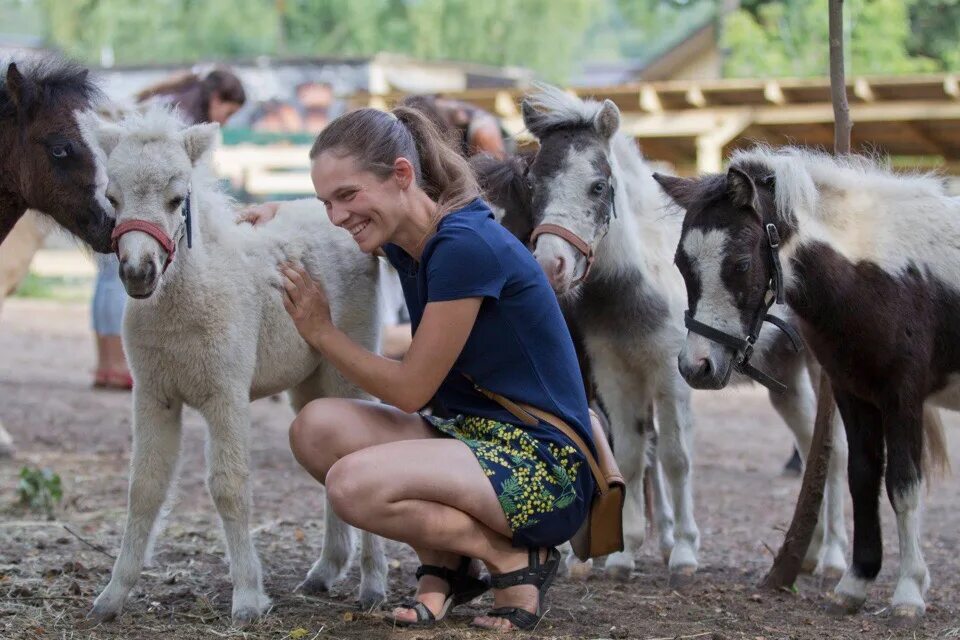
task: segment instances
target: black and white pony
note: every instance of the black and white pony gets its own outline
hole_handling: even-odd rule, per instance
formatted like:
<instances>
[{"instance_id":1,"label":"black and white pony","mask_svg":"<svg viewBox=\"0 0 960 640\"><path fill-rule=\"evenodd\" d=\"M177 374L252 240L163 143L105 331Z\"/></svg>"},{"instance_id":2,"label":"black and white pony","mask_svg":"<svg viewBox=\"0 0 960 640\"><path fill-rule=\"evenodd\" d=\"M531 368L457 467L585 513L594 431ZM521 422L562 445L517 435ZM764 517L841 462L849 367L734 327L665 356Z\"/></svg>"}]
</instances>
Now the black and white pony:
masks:
<instances>
[{"instance_id":1,"label":"black and white pony","mask_svg":"<svg viewBox=\"0 0 960 640\"><path fill-rule=\"evenodd\" d=\"M677 357L683 347L686 298L683 281L673 264L673 254L680 235L680 217L666 215L670 205L651 176L652 172L629 137L619 132L620 114L614 103L582 100L547 86L521 106L525 124L541 144L533 160L512 159L498 165L488 162L478 166L489 199L507 212L503 222L530 229L535 256L545 270L566 311L582 331L600 398L608 411L617 458L628 484L625 518L626 550L608 557L606 569L615 575L628 576L635 566L635 553L646 537L642 483L654 412L659 428L658 456L669 490L654 484L654 520L660 536L660 547L675 583L688 580L698 566L699 531L694 516L692 478L693 420L690 407L690 389L677 370ZM816 398L804 361L780 333L769 329L759 337L754 364L788 386L785 391L771 391L771 402L795 435L799 449L805 453L810 447ZM805 562L806 569L837 573L844 571L845 534L842 503L843 447L841 442L827 491L825 531L816 536Z\"/></svg>"},{"instance_id":2,"label":"black and white pony","mask_svg":"<svg viewBox=\"0 0 960 640\"><path fill-rule=\"evenodd\" d=\"M960 200L947 196L940 182L928 177L898 176L861 157L839 159L823 154L790 148L776 151L761 147L734 154L727 174L693 179L655 177L686 213L676 259L688 286L691 316L725 334L742 337L780 278L787 301L809 345L831 379L849 443L849 484L854 506L853 562L835 589L836 604L845 611L856 611L865 601L867 589L881 568L882 549L878 499L885 467L887 493L896 514L901 565L892 604L895 616L913 619L925 611L924 597L930 582L920 545L920 509L925 466L946 466L945 445L935 405L960 410ZM723 384L736 354L732 348L714 342L708 351L699 351L700 337L690 334L680 364L693 386L714 388Z\"/></svg>"}]
</instances>

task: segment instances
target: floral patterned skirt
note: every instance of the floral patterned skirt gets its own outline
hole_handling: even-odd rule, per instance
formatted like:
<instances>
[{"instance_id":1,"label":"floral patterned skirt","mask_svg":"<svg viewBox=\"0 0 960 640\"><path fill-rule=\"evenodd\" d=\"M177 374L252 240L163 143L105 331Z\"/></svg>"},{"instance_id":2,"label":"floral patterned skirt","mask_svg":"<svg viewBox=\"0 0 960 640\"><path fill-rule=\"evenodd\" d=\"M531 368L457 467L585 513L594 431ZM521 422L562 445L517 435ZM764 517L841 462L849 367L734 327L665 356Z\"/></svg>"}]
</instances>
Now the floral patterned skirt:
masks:
<instances>
[{"instance_id":1,"label":"floral patterned skirt","mask_svg":"<svg viewBox=\"0 0 960 640\"><path fill-rule=\"evenodd\" d=\"M593 491L593 480L584 457L563 434L550 425L518 426L486 418L460 415L449 420L423 414L425 420L444 435L461 440L470 448L493 487L513 533L513 544L519 547L552 547L567 541L576 533L586 517Z\"/></svg>"}]
</instances>

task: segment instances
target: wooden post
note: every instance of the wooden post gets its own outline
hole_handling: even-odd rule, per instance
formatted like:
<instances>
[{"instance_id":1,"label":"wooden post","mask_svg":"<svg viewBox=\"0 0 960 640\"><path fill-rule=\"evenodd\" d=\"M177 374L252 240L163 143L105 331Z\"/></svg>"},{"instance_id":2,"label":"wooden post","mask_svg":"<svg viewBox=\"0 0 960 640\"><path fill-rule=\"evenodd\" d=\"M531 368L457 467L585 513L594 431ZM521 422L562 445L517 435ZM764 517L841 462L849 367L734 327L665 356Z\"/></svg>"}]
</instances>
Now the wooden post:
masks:
<instances>
[{"instance_id":1,"label":"wooden post","mask_svg":"<svg viewBox=\"0 0 960 640\"><path fill-rule=\"evenodd\" d=\"M851 147L851 134L852 124L850 119L848 102L846 92L843 46L843 0L829 0L829 35L831 91L835 121L835 137L834 146L835 154L840 155L849 154Z\"/></svg>"},{"instance_id":2,"label":"wooden post","mask_svg":"<svg viewBox=\"0 0 960 640\"><path fill-rule=\"evenodd\" d=\"M802 561L810 544L820 511L832 448L835 401L829 376L822 370L818 387L818 404L813 438L808 456L800 493L791 524L770 571L761 583L761 587L776 590L791 587L795 582L801 568ZM829 0L829 33L831 89L835 119L835 154L849 154L851 145L850 134L852 127L847 99L843 55L843 39L842 18L843 0Z\"/></svg>"}]
</instances>

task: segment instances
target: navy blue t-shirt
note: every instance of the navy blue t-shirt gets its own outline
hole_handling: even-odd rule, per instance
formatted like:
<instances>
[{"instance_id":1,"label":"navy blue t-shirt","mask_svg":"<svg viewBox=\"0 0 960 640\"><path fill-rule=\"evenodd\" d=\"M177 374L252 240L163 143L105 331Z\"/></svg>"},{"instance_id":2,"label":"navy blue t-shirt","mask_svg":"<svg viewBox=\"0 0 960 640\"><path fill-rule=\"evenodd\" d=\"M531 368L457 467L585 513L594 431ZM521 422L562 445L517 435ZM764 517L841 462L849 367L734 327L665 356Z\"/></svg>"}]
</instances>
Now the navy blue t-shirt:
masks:
<instances>
[{"instance_id":1,"label":"navy blue t-shirt","mask_svg":"<svg viewBox=\"0 0 960 640\"><path fill-rule=\"evenodd\" d=\"M556 298L542 270L527 248L500 225L481 198L441 218L435 235L426 242L419 265L400 247L389 243L382 248L399 274L414 333L417 329L427 303L475 297L483 298L476 322L458 359L437 392L437 399L451 413L483 417L521 426L519 419L475 390L463 374L467 374L480 386L518 402L525 403L562 418L592 447L586 396L574 347Z\"/></svg>"}]
</instances>

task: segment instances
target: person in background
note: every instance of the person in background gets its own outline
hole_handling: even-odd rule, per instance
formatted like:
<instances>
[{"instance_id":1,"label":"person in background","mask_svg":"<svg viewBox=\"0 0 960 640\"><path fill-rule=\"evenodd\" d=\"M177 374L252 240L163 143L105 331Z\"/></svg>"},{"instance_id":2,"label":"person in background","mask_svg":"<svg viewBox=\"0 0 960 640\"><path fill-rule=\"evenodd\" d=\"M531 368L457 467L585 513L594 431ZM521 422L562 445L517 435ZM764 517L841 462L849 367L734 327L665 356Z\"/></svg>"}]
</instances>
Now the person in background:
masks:
<instances>
[{"instance_id":1,"label":"person in background","mask_svg":"<svg viewBox=\"0 0 960 640\"><path fill-rule=\"evenodd\" d=\"M216 122L222 125L247 101L244 89L237 75L225 69L215 69L203 75L188 73L175 76L143 90L136 95L136 102L141 105L162 104L177 108L187 124ZM119 278L119 259L113 254L96 254L97 274L92 305L92 324L96 336L97 366L94 375L94 388L132 389L132 379L126 362L121 339L122 316L126 300L126 293Z\"/></svg>"},{"instance_id":2,"label":"person in background","mask_svg":"<svg viewBox=\"0 0 960 640\"><path fill-rule=\"evenodd\" d=\"M426 115L441 132L450 137L449 142L466 158L480 153L484 153L498 159L504 159L512 150L512 138L503 128L495 116L472 104L457 100L430 95L412 95L402 100L401 105L416 109Z\"/></svg>"}]
</instances>

